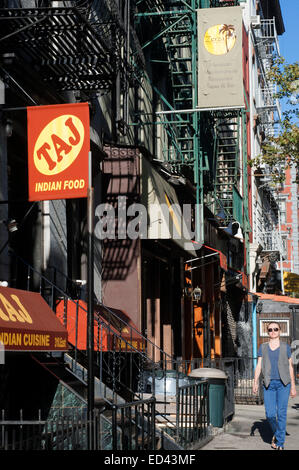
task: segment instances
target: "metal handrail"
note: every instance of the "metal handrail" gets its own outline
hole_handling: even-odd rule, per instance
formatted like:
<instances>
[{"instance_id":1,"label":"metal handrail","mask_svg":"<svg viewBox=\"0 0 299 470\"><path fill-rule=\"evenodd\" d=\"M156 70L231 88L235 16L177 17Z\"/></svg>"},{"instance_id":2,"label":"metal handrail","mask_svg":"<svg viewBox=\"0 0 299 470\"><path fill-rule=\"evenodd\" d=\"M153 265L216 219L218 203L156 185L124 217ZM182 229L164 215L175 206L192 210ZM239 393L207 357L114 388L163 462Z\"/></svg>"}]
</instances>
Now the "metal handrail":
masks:
<instances>
[{"instance_id":1,"label":"metal handrail","mask_svg":"<svg viewBox=\"0 0 299 470\"><path fill-rule=\"evenodd\" d=\"M158 346L153 342L142 334L139 330L121 318L107 306L102 303L103 302L98 302L98 305L102 307L106 310L120 323L127 328L132 332L137 333L141 340L148 344L161 354L166 360L173 361L172 356L165 352ZM38 275L46 282L54 288L63 296L67 296L69 301L76 302L69 294L61 289L42 274L34 268L20 256L13 253L13 255L25 264L29 268ZM74 286L74 289L78 287L76 283L65 274L63 272L52 266L47 267L54 270L64 277L69 284ZM155 365L156 361L151 360Z\"/></svg>"},{"instance_id":2,"label":"metal handrail","mask_svg":"<svg viewBox=\"0 0 299 470\"><path fill-rule=\"evenodd\" d=\"M112 442L112 450L131 450L156 450L155 398L147 399L121 405L115 403L111 408L112 417L107 417L96 409L88 414L85 409L68 409L66 414L50 415L42 419L41 410L38 410L36 419L24 419L21 409L19 419L11 419L5 415L5 411L3 409L0 418L0 450L88 450L88 429L91 425L95 431L92 450L106 450L104 442L105 438Z\"/></svg>"},{"instance_id":3,"label":"metal handrail","mask_svg":"<svg viewBox=\"0 0 299 470\"><path fill-rule=\"evenodd\" d=\"M149 449L155 450L156 446L156 434L155 411L155 405L156 401L154 397L129 403L113 405L112 408L112 446L114 450L122 449L120 450L130 450L147 447ZM118 428L121 428L121 442L118 442L117 435Z\"/></svg>"},{"instance_id":4,"label":"metal handrail","mask_svg":"<svg viewBox=\"0 0 299 470\"><path fill-rule=\"evenodd\" d=\"M142 363L147 363L147 369L153 372L158 367L163 368L174 362L170 355L166 353L152 342L143 336L137 329L130 325L120 318L111 310L107 307L101 304L117 321L130 330L129 339L126 339L113 325L102 319L99 314L97 320L98 331L105 331L114 338L114 345L118 343L123 345L123 352L132 352L136 353ZM60 298L71 302L75 305L77 317L80 310L87 314L87 308L79 304L77 300L72 299L69 294L65 292L32 266L20 256L10 250L10 254L23 264L27 270L26 287L29 291L33 273L37 275L39 279L39 291L42 295L45 286L51 289L50 300L46 300L54 311L56 311L55 299ZM133 334L138 334L139 338L148 346L142 352L133 345ZM162 361L155 362L147 353L152 346L153 356L155 356L155 350L163 357ZM74 346L75 362L75 370L79 352L76 341ZM102 380L103 367L105 360L100 356L100 380ZM66 306L64 321L65 325L67 322L67 317L69 314ZM113 385L117 382L121 385L116 377L112 375ZM140 397L140 393L138 393L129 387L130 392ZM70 317L77 325L77 319ZM97 353L102 353L100 346ZM153 380L153 394L155 385ZM122 352L117 349L113 352ZM77 342L77 334L76 339Z\"/></svg>"},{"instance_id":5,"label":"metal handrail","mask_svg":"<svg viewBox=\"0 0 299 470\"><path fill-rule=\"evenodd\" d=\"M184 447L187 448L193 443L207 438L209 433L210 420L209 413L209 387L208 380L202 380L192 384L180 387L178 387L177 411L176 418L176 441Z\"/></svg>"}]
</instances>

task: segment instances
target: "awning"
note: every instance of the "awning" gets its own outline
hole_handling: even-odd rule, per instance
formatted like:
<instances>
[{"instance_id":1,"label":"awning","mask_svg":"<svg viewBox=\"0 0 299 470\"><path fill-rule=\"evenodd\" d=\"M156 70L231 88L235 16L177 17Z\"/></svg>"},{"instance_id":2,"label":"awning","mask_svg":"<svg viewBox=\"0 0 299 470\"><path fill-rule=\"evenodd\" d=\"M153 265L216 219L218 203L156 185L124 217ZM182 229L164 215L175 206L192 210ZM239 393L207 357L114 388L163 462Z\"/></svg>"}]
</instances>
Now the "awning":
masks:
<instances>
[{"instance_id":1,"label":"awning","mask_svg":"<svg viewBox=\"0 0 299 470\"><path fill-rule=\"evenodd\" d=\"M219 255L220 266L223 270L227 271L228 270L227 263L227 259L226 255L223 254L220 250L216 249L204 244L202 247L212 251L215 252L217 252Z\"/></svg>"},{"instance_id":2,"label":"awning","mask_svg":"<svg viewBox=\"0 0 299 470\"><path fill-rule=\"evenodd\" d=\"M0 287L0 341L4 346L5 350L16 351L59 351L68 350L68 337L66 329L63 327L49 306L39 293L21 290L5 287Z\"/></svg>"},{"instance_id":3,"label":"awning","mask_svg":"<svg viewBox=\"0 0 299 470\"><path fill-rule=\"evenodd\" d=\"M257 292L253 294L257 296L258 296L261 301L267 301L280 302L290 304L298 304L299 306L299 299L293 297L281 295L271 294L267 294L259 292Z\"/></svg>"},{"instance_id":4,"label":"awning","mask_svg":"<svg viewBox=\"0 0 299 470\"><path fill-rule=\"evenodd\" d=\"M169 239L176 243L180 248L196 257L196 250L201 249L202 243L193 240L194 236L191 231L190 215L186 210L182 213L175 189L159 174L147 160L144 156L141 161L142 169L142 188L141 203L146 207L147 213L147 239Z\"/></svg>"},{"instance_id":5,"label":"awning","mask_svg":"<svg viewBox=\"0 0 299 470\"><path fill-rule=\"evenodd\" d=\"M96 304L94 311L94 350L104 352L111 351L126 352L145 351L145 345L144 338L125 312ZM87 305L85 301L81 300L61 300L57 302L56 313L59 320L67 326L68 336L69 342L79 350L86 350L87 334Z\"/></svg>"}]
</instances>

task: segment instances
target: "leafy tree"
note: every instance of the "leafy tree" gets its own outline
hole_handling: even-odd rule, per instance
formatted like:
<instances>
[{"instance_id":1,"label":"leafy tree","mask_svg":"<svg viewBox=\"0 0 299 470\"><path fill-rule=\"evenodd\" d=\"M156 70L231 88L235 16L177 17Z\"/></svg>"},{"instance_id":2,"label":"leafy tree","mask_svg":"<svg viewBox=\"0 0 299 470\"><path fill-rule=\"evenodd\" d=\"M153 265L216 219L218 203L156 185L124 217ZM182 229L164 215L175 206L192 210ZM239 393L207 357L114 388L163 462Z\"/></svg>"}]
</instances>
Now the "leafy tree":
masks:
<instances>
[{"instance_id":1,"label":"leafy tree","mask_svg":"<svg viewBox=\"0 0 299 470\"><path fill-rule=\"evenodd\" d=\"M282 115L281 129L278 135L267 139L262 146L263 153L254 164L261 162L269 165L274 181L283 181L285 177L285 168L295 165L299 170L299 139L298 118L299 114L297 105L299 93L299 63L287 64L283 57L277 57L274 62L268 75L269 81L277 85L278 89L276 96L279 99L283 99L285 109Z\"/></svg>"}]
</instances>

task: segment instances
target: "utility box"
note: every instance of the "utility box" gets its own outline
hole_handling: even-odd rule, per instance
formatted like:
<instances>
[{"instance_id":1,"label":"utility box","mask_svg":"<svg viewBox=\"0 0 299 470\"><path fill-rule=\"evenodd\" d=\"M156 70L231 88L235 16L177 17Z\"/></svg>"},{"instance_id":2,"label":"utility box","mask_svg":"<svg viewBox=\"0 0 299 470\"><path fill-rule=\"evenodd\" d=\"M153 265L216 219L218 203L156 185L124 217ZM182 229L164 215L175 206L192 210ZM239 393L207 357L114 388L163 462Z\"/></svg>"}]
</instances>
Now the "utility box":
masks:
<instances>
[{"instance_id":1,"label":"utility box","mask_svg":"<svg viewBox=\"0 0 299 470\"><path fill-rule=\"evenodd\" d=\"M227 376L225 372L221 370L213 368L199 368L191 371L188 377L192 380L204 379L208 381L209 389L209 407L210 423L215 427L223 427L224 421L224 401L226 385Z\"/></svg>"}]
</instances>

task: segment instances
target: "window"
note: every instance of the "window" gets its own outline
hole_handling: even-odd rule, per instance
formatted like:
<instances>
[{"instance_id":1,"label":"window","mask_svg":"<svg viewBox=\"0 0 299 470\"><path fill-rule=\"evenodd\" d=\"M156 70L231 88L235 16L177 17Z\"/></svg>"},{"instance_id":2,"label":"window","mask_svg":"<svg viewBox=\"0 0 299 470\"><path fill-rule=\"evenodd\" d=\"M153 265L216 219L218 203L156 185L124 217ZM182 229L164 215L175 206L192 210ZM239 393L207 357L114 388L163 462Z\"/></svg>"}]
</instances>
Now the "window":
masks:
<instances>
[{"instance_id":1,"label":"window","mask_svg":"<svg viewBox=\"0 0 299 470\"><path fill-rule=\"evenodd\" d=\"M280 336L283 337L288 337L289 335L289 320L287 319L284 320L271 318L272 319L264 319L260 320L260 337L268 337L268 325L272 322L278 323L279 324L281 329L281 333Z\"/></svg>"},{"instance_id":2,"label":"window","mask_svg":"<svg viewBox=\"0 0 299 470\"><path fill-rule=\"evenodd\" d=\"M281 239L282 245L282 256L285 257L287 256L287 235L282 235Z\"/></svg>"},{"instance_id":3,"label":"window","mask_svg":"<svg viewBox=\"0 0 299 470\"><path fill-rule=\"evenodd\" d=\"M281 224L285 224L286 222L286 200L284 199L280 199L282 200L279 200L278 204L280 212L280 222Z\"/></svg>"}]
</instances>

